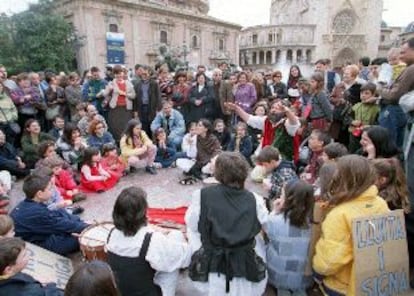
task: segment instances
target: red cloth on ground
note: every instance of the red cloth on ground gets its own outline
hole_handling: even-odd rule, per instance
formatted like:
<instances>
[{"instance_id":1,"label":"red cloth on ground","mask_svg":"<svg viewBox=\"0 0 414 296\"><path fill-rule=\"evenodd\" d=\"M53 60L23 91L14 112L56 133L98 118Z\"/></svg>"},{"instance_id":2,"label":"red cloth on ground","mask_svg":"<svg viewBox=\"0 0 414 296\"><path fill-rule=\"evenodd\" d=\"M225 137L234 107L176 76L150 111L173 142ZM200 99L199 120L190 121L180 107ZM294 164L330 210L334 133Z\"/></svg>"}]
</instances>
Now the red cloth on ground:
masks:
<instances>
[{"instance_id":1,"label":"red cloth on ground","mask_svg":"<svg viewBox=\"0 0 414 296\"><path fill-rule=\"evenodd\" d=\"M101 164L104 169L110 173L119 177L119 178L122 177L126 167L125 163L123 162L121 157L118 156L114 157L110 156L106 156L101 159Z\"/></svg>"},{"instance_id":2,"label":"red cloth on ground","mask_svg":"<svg viewBox=\"0 0 414 296\"><path fill-rule=\"evenodd\" d=\"M107 180L103 181L91 181L87 180L82 172L81 173L81 185L80 190L91 192L106 191L114 187L120 178L110 172L108 172L111 176ZM97 165L93 167L90 167L91 175L94 176L101 176L98 167L100 164Z\"/></svg>"},{"instance_id":3,"label":"red cloth on ground","mask_svg":"<svg viewBox=\"0 0 414 296\"><path fill-rule=\"evenodd\" d=\"M78 189L78 186L75 181L70 171L62 169L57 176L55 174L55 185L58 190L61 194L64 199L67 200L72 200L73 196L71 196L67 195L67 191L71 190Z\"/></svg>"},{"instance_id":4,"label":"red cloth on ground","mask_svg":"<svg viewBox=\"0 0 414 296\"><path fill-rule=\"evenodd\" d=\"M265 124L263 134L262 144L262 148L266 147L267 146L272 145L275 135L275 127L273 127L272 123L266 117Z\"/></svg>"},{"instance_id":5,"label":"red cloth on ground","mask_svg":"<svg viewBox=\"0 0 414 296\"><path fill-rule=\"evenodd\" d=\"M185 219L184 221L185 214L187 210L187 207L180 207L178 208L166 208L168 209L160 208L148 208L147 213L147 215L149 223L154 224L159 224L159 220L166 221L171 221L175 222L179 224L185 225Z\"/></svg>"}]
</instances>

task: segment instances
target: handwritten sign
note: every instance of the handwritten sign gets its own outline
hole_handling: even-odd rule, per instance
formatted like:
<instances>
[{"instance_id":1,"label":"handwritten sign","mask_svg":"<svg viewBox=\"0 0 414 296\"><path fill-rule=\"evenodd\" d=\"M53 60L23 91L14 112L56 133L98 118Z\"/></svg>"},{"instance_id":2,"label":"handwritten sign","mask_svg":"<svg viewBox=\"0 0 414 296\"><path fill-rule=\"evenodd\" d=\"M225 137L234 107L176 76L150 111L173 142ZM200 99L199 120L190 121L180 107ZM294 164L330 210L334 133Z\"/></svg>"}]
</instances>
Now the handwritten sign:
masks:
<instances>
[{"instance_id":1,"label":"handwritten sign","mask_svg":"<svg viewBox=\"0 0 414 296\"><path fill-rule=\"evenodd\" d=\"M355 267L356 291L356 296L408 295L409 291L409 276L408 255L404 215L402 210L390 212L386 214L363 217L354 220L352 225L353 229L353 240Z\"/></svg>"},{"instance_id":2,"label":"handwritten sign","mask_svg":"<svg viewBox=\"0 0 414 296\"><path fill-rule=\"evenodd\" d=\"M37 246L26 242L27 250L29 257L29 261L26 267L22 272L30 275L34 278L40 282L44 283L46 278L48 282L52 282L56 283L57 287L61 289L64 289L69 279L73 272L73 268L71 260L65 257L59 255Z\"/></svg>"}]
</instances>

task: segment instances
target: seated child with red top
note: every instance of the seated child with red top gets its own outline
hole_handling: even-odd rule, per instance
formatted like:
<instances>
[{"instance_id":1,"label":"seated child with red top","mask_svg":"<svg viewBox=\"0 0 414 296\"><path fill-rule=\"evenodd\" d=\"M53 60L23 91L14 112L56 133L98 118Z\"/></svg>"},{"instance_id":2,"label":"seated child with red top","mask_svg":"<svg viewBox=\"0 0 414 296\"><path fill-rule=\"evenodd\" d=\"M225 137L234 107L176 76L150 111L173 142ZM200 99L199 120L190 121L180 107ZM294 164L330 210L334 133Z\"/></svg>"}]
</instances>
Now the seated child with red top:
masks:
<instances>
[{"instance_id":1,"label":"seated child with red top","mask_svg":"<svg viewBox=\"0 0 414 296\"><path fill-rule=\"evenodd\" d=\"M120 178L120 177L104 169L101 163L101 156L99 151L97 148L89 147L84 150L83 164L81 170L81 187L86 190L101 193L110 189L114 187Z\"/></svg>"},{"instance_id":2,"label":"seated child with red top","mask_svg":"<svg viewBox=\"0 0 414 296\"><path fill-rule=\"evenodd\" d=\"M29 258L26 250L26 246L24 241L18 238L10 237L0 239L0 287L1 295L25 296L32 295L64 296L64 292L56 287L56 283L51 283L46 280L41 282L35 280L32 276L22 273L22 271L28 263Z\"/></svg>"},{"instance_id":3,"label":"seated child with red top","mask_svg":"<svg viewBox=\"0 0 414 296\"><path fill-rule=\"evenodd\" d=\"M103 156L101 162L102 167L109 172L114 175L119 177L119 178L126 174L126 166L124 162L120 156L118 154L117 148L114 144L110 143L109 143L102 145L102 152Z\"/></svg>"},{"instance_id":4,"label":"seated child with red top","mask_svg":"<svg viewBox=\"0 0 414 296\"><path fill-rule=\"evenodd\" d=\"M86 199L86 195L80 191L70 171L63 169L64 163L63 159L56 155L53 155L48 157L43 161L43 165L51 169L55 178L55 185L57 189L65 200L70 200L74 202L82 201Z\"/></svg>"}]
</instances>

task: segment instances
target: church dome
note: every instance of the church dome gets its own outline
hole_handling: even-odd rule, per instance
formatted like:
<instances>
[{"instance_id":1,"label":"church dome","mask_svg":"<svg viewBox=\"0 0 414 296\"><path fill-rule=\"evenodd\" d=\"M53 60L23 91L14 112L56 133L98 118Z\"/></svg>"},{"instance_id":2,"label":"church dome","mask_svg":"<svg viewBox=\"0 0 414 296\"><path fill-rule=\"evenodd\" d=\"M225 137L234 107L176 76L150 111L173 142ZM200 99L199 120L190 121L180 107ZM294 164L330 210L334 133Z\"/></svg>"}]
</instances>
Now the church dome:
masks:
<instances>
[{"instance_id":1,"label":"church dome","mask_svg":"<svg viewBox=\"0 0 414 296\"><path fill-rule=\"evenodd\" d=\"M410 33L414 32L414 22L412 22L405 28L404 33Z\"/></svg>"},{"instance_id":2,"label":"church dome","mask_svg":"<svg viewBox=\"0 0 414 296\"><path fill-rule=\"evenodd\" d=\"M381 22L381 28L387 28L388 27L387 23L383 20Z\"/></svg>"}]
</instances>

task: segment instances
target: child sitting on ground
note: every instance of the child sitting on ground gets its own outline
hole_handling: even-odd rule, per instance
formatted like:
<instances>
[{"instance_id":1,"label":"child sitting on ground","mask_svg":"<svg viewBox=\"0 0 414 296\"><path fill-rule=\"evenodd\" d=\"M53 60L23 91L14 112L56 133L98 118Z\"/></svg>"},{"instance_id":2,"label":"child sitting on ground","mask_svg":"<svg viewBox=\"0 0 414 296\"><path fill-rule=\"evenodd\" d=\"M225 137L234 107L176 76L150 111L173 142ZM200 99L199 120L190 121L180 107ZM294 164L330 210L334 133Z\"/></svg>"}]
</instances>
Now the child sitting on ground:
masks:
<instances>
[{"instance_id":1,"label":"child sitting on ground","mask_svg":"<svg viewBox=\"0 0 414 296\"><path fill-rule=\"evenodd\" d=\"M185 153L186 157L190 159L195 159L197 154L197 138L196 129L197 123L195 122L191 122L189 126L188 133L183 137L182 146L182 152Z\"/></svg>"},{"instance_id":2,"label":"child sitting on ground","mask_svg":"<svg viewBox=\"0 0 414 296\"><path fill-rule=\"evenodd\" d=\"M269 277L269 282L273 287L277 289L277 295L289 295L306 296L306 289L311 286L312 282L311 276L305 276L305 268L308 263L308 250L311 237L311 221L313 210L314 199L313 194L313 187L302 180L293 180L286 183L281 197L275 205L274 211L270 214L268 222L263 226L269 240L267 251L267 265ZM289 270L288 266L295 266ZM294 253L290 252L295 249Z\"/></svg>"},{"instance_id":3,"label":"child sitting on ground","mask_svg":"<svg viewBox=\"0 0 414 296\"><path fill-rule=\"evenodd\" d=\"M188 172L195 163L195 159L197 155L197 138L196 129L197 123L195 122L191 122L188 129L188 133L183 137L182 146L182 154L183 158L178 157L177 161L176 162L178 168L185 172Z\"/></svg>"},{"instance_id":4,"label":"child sitting on ground","mask_svg":"<svg viewBox=\"0 0 414 296\"><path fill-rule=\"evenodd\" d=\"M49 166L46 166L33 170L32 175L41 177L46 178L50 178L52 195L50 199L45 203L49 210L65 209L69 214L77 215L83 213L84 209L79 206L72 206L74 202L70 199L64 199L56 185L56 177L53 170Z\"/></svg>"},{"instance_id":5,"label":"child sitting on ground","mask_svg":"<svg viewBox=\"0 0 414 296\"><path fill-rule=\"evenodd\" d=\"M14 228L14 224L12 218L8 215L0 215L0 239L6 237L14 237L15 233Z\"/></svg>"},{"instance_id":6,"label":"child sitting on ground","mask_svg":"<svg viewBox=\"0 0 414 296\"><path fill-rule=\"evenodd\" d=\"M76 216L69 214L63 209L49 210L46 204L51 198L53 185L50 177L43 177L32 175L25 179L23 186L23 190L27 198L19 203L11 213L11 217L14 219L16 236L58 254L65 255L79 250L79 243L77 238L73 236L73 233L81 233L88 225Z\"/></svg>"},{"instance_id":7,"label":"child sitting on ground","mask_svg":"<svg viewBox=\"0 0 414 296\"><path fill-rule=\"evenodd\" d=\"M239 152L244 156L249 163L251 163L250 157L253 151L253 146L251 136L247 134L247 127L246 123L242 122L239 122L236 127L236 132L234 136L232 138L228 146L228 151L232 151Z\"/></svg>"},{"instance_id":8,"label":"child sitting on ground","mask_svg":"<svg viewBox=\"0 0 414 296\"><path fill-rule=\"evenodd\" d=\"M124 175L126 174L126 166L124 162L121 157L118 154L117 148L114 144L110 143L106 143L108 144L104 144L102 148L102 152L103 156L101 162L102 167L111 174L116 176L120 178Z\"/></svg>"},{"instance_id":9,"label":"child sitting on ground","mask_svg":"<svg viewBox=\"0 0 414 296\"><path fill-rule=\"evenodd\" d=\"M221 149L224 151L226 151L231 138L231 134L230 133L227 129L223 120L221 119L216 119L214 122L214 130L213 134L216 136L219 141L221 145Z\"/></svg>"},{"instance_id":10,"label":"child sitting on ground","mask_svg":"<svg viewBox=\"0 0 414 296\"><path fill-rule=\"evenodd\" d=\"M159 128L155 131L154 138L155 136L155 141L157 148L157 153L155 159L155 161L156 167L161 168L167 168L171 166L175 161L177 157L177 153L175 147L176 146L172 143L168 142L167 136L165 131L163 128Z\"/></svg>"},{"instance_id":11,"label":"child sitting on ground","mask_svg":"<svg viewBox=\"0 0 414 296\"><path fill-rule=\"evenodd\" d=\"M256 160L257 164L265 168L266 172L271 174L271 178L263 181L265 188L269 190L268 201L268 206L272 206L271 205L270 201L280 198L283 187L285 183L289 181L298 179L293 162L281 159L278 149L271 146L265 146L261 151L258 156Z\"/></svg>"},{"instance_id":12,"label":"child sitting on ground","mask_svg":"<svg viewBox=\"0 0 414 296\"><path fill-rule=\"evenodd\" d=\"M84 161L81 170L81 187L86 190L101 193L110 189L114 187L120 178L118 175L112 174L103 168L101 164L101 156L99 151L97 148L89 147L84 150Z\"/></svg>"},{"instance_id":13,"label":"child sitting on ground","mask_svg":"<svg viewBox=\"0 0 414 296\"><path fill-rule=\"evenodd\" d=\"M320 130L314 129L311 133L308 144L309 148L311 152L309 163L305 168L303 173L301 174L301 178L308 183L313 185L318 177L319 170L322 165L322 161L321 157L323 153L323 148L331 142L331 137L326 133Z\"/></svg>"},{"instance_id":14,"label":"child sitting on ground","mask_svg":"<svg viewBox=\"0 0 414 296\"><path fill-rule=\"evenodd\" d=\"M26 249L26 245L24 241L18 238L10 237L0 239L0 287L1 295L25 296L30 295L40 295L61 296L65 295L63 291L57 288L55 283L40 282L34 279L33 277L22 272L28 263L28 255Z\"/></svg>"},{"instance_id":15,"label":"child sitting on ground","mask_svg":"<svg viewBox=\"0 0 414 296\"><path fill-rule=\"evenodd\" d=\"M46 158L43 162L43 166L50 168L53 172L54 176L54 182L56 187L62 196L65 200L69 200L73 202L78 202L86 199L86 195L80 191L70 171L63 169L64 164L65 164L64 160L57 155L53 155Z\"/></svg>"}]
</instances>

